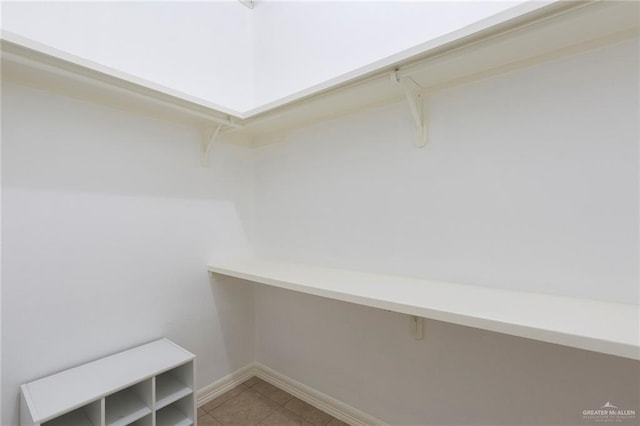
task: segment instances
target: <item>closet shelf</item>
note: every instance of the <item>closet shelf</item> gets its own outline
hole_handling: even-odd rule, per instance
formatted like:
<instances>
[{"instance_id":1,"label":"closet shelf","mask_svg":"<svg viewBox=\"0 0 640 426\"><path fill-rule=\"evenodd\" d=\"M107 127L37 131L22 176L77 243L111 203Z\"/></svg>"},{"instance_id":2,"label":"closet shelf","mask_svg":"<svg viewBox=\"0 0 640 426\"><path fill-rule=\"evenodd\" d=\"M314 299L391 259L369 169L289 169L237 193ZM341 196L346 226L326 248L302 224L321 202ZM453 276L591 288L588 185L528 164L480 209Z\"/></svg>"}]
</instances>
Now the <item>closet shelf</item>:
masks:
<instances>
[{"instance_id":1,"label":"closet shelf","mask_svg":"<svg viewBox=\"0 0 640 426\"><path fill-rule=\"evenodd\" d=\"M307 89L247 111L235 111L213 103L101 65L6 32L2 33L1 45L3 77L19 82L126 109L140 110L172 119L201 125L222 124L226 142L261 144L269 142L281 132L360 110L364 108L396 101L403 98L403 87L397 82L409 79L428 96L432 91L566 56L638 36L640 3L632 2L579 2L525 3L417 46Z\"/></svg>"},{"instance_id":2,"label":"closet shelf","mask_svg":"<svg viewBox=\"0 0 640 426\"><path fill-rule=\"evenodd\" d=\"M66 52L7 31L1 31L0 50L2 58L3 79L8 79L19 83L126 110L144 113L193 124L223 124L228 127L240 127L238 123L240 112L141 78L123 72Z\"/></svg>"},{"instance_id":3,"label":"closet shelf","mask_svg":"<svg viewBox=\"0 0 640 426\"><path fill-rule=\"evenodd\" d=\"M435 91L546 62L625 40L638 36L640 3L635 2L556 2L536 9L524 11L536 3L527 3L425 43L317 86L245 113L241 128L232 131L252 135L255 139L254 144L264 144L280 137L279 132L352 113L364 108L402 100L404 96L402 85L397 83L407 78L423 92L426 104L423 120L428 120L428 96Z\"/></svg>"},{"instance_id":4,"label":"closet shelf","mask_svg":"<svg viewBox=\"0 0 640 426\"><path fill-rule=\"evenodd\" d=\"M421 279L317 267L295 263L255 258L247 258L211 263L208 267L209 272L318 296L491 331L633 359L640 359L640 306L624 304L546 294L450 283ZM428 340L428 327L425 334Z\"/></svg>"}]
</instances>

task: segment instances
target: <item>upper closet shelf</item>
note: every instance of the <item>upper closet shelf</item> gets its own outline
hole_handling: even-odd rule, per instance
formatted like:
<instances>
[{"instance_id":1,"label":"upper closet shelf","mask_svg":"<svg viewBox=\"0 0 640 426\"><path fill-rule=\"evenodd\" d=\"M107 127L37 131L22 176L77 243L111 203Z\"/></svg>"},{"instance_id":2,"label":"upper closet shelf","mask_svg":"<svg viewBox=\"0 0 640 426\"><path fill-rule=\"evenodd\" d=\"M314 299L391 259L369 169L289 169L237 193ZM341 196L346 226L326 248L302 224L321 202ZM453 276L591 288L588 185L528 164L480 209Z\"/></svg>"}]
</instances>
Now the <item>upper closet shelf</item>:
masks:
<instances>
[{"instance_id":1,"label":"upper closet shelf","mask_svg":"<svg viewBox=\"0 0 640 426\"><path fill-rule=\"evenodd\" d=\"M598 352L634 359L640 359L640 306L545 294L449 283L397 276L384 275L317 267L294 263L252 258L212 263L207 267L210 272L243 279L295 291L431 319Z\"/></svg>"},{"instance_id":2,"label":"upper closet shelf","mask_svg":"<svg viewBox=\"0 0 640 426\"><path fill-rule=\"evenodd\" d=\"M414 93L422 92L424 132L428 126L428 96L434 91L568 56L638 36L640 2L558 2L524 13L517 7L430 41L415 48L294 95L248 112L241 131L255 137L281 131L350 113L368 106L380 105L405 98L404 87L409 86ZM538 2L526 2L520 8L530 7Z\"/></svg>"},{"instance_id":3,"label":"upper closet shelf","mask_svg":"<svg viewBox=\"0 0 640 426\"><path fill-rule=\"evenodd\" d=\"M0 42L3 77L25 84L129 110L141 110L170 117L176 117L192 121L224 124L230 127L239 127L238 120L239 112L126 73L68 53L3 30Z\"/></svg>"},{"instance_id":4,"label":"upper closet shelf","mask_svg":"<svg viewBox=\"0 0 640 426\"><path fill-rule=\"evenodd\" d=\"M237 111L185 94L8 33L1 34L3 76L20 82L127 109L135 109L203 125L223 125L222 133L226 141L262 143L270 138L263 136L324 120L371 106L396 101L406 96L412 107L417 125L426 130L426 108L416 104L416 92L423 92L425 100L431 91L565 56L637 36L639 2L588 2L556 2L542 6L536 2L528 2L390 57L305 90L248 111Z\"/></svg>"}]
</instances>

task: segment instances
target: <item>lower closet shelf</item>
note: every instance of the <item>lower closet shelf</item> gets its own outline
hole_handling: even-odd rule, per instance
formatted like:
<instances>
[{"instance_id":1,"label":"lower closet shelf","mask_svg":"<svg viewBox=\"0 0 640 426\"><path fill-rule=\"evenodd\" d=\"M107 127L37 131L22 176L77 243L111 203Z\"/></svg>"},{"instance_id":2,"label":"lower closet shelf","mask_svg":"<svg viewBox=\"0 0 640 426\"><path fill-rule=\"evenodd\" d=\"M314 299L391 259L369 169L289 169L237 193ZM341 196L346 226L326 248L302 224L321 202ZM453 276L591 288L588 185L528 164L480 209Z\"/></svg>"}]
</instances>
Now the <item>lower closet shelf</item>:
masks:
<instances>
[{"instance_id":1,"label":"lower closet shelf","mask_svg":"<svg viewBox=\"0 0 640 426\"><path fill-rule=\"evenodd\" d=\"M211 263L208 267L209 272L242 279L290 290L431 319L608 354L634 359L640 359L640 307L634 304L625 304L538 293L450 283L391 275L375 274L319 267L296 263L257 258L245 258Z\"/></svg>"}]
</instances>

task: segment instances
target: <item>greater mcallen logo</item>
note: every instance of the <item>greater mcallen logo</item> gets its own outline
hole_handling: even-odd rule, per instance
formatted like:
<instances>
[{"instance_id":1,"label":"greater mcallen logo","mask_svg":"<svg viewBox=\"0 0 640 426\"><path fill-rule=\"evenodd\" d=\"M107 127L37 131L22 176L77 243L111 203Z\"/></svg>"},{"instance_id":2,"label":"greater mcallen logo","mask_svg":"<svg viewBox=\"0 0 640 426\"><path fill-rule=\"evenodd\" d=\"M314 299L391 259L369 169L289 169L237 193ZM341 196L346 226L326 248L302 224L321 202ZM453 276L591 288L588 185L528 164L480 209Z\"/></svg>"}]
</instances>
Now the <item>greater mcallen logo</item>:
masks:
<instances>
[{"instance_id":1,"label":"greater mcallen logo","mask_svg":"<svg viewBox=\"0 0 640 426\"><path fill-rule=\"evenodd\" d=\"M584 419L599 423L621 423L627 421L636 419L636 412L632 409L621 409L610 402L606 402L600 409L590 410L583 410L582 414Z\"/></svg>"}]
</instances>

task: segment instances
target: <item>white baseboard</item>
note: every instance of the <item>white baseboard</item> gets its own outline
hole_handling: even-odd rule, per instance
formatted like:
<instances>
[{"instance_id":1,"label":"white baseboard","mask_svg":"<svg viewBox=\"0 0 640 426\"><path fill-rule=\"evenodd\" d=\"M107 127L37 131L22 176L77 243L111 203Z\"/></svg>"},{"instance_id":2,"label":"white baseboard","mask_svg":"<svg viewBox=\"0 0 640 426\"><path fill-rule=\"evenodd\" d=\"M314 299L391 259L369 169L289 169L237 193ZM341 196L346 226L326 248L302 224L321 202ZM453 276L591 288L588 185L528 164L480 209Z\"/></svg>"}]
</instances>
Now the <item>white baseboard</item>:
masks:
<instances>
[{"instance_id":1,"label":"white baseboard","mask_svg":"<svg viewBox=\"0 0 640 426\"><path fill-rule=\"evenodd\" d=\"M315 407L352 426L388 426L386 423L366 413L314 389L259 363L253 363L236 371L204 388L200 389L197 393L197 406L200 406L247 380L252 376L256 376L289 393Z\"/></svg>"},{"instance_id":2,"label":"white baseboard","mask_svg":"<svg viewBox=\"0 0 640 426\"><path fill-rule=\"evenodd\" d=\"M253 363L239 369L232 373L198 390L196 394L196 405L199 407L203 405L226 392L236 386L244 382L257 374L255 363Z\"/></svg>"}]
</instances>

